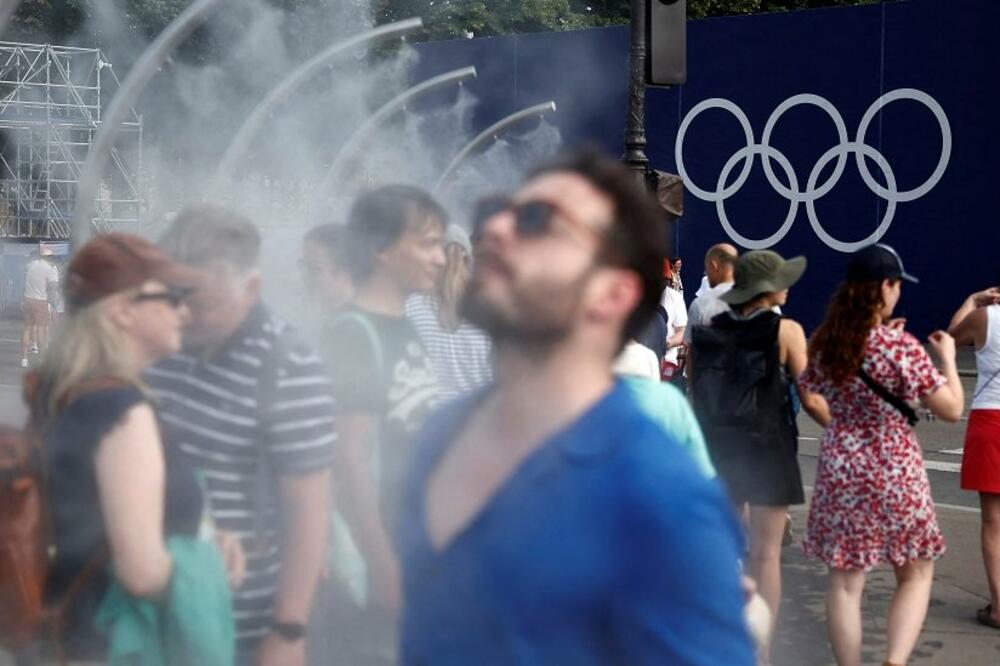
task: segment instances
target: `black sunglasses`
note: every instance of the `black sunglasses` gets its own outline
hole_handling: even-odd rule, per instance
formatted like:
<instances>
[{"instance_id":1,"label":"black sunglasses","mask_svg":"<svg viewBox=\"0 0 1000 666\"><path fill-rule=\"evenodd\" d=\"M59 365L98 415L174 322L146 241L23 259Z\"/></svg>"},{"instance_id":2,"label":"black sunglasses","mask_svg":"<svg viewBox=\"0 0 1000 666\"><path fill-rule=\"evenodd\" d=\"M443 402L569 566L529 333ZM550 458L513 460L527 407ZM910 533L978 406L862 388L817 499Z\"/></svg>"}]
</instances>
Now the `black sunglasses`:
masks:
<instances>
[{"instance_id":1,"label":"black sunglasses","mask_svg":"<svg viewBox=\"0 0 1000 666\"><path fill-rule=\"evenodd\" d=\"M481 238L483 229L487 221L501 212L509 211L514 215L516 233L522 237L536 237L549 233L557 208L553 204L543 201L529 201L518 204L513 203L510 199L499 197L491 197L480 201L476 204L473 215L471 240L474 244Z\"/></svg>"},{"instance_id":2,"label":"black sunglasses","mask_svg":"<svg viewBox=\"0 0 1000 666\"><path fill-rule=\"evenodd\" d=\"M177 287L168 287L166 290L158 292L138 293L133 300L137 302L162 300L167 302L174 308L178 308L184 301L194 290L193 288Z\"/></svg>"}]
</instances>

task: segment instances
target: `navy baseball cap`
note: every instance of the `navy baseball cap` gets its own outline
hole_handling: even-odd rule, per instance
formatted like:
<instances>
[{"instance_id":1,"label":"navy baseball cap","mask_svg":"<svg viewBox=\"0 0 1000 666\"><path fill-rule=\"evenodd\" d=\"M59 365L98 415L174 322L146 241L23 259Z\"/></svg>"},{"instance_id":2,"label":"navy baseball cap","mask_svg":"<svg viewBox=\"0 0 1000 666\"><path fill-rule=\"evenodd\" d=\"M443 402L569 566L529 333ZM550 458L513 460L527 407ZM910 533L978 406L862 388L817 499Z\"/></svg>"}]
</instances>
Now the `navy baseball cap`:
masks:
<instances>
[{"instance_id":1,"label":"navy baseball cap","mask_svg":"<svg viewBox=\"0 0 1000 666\"><path fill-rule=\"evenodd\" d=\"M861 282L902 279L914 283L919 283L919 279L905 272L900 255L889 245L878 243L863 248L852 255L847 268L847 281Z\"/></svg>"}]
</instances>

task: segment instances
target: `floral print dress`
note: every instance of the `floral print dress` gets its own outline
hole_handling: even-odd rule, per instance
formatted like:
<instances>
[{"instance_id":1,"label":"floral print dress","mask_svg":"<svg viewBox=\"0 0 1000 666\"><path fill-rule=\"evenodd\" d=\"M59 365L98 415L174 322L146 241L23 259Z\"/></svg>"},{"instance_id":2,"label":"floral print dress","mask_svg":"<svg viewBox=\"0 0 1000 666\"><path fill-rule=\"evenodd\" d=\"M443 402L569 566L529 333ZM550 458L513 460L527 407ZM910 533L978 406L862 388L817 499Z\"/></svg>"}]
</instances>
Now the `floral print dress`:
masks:
<instances>
[{"instance_id":1,"label":"floral print dress","mask_svg":"<svg viewBox=\"0 0 1000 666\"><path fill-rule=\"evenodd\" d=\"M914 432L900 412L869 389L858 376L836 388L812 362L798 381L805 390L823 395L830 407L832 419L823 436L803 549L808 556L817 557L832 568L868 571L885 562L898 567L918 559L936 559L944 553L945 545L937 520L921 450ZM917 339L905 332L878 325L869 333L863 369L878 383L909 403L933 392L946 383Z\"/></svg>"}]
</instances>

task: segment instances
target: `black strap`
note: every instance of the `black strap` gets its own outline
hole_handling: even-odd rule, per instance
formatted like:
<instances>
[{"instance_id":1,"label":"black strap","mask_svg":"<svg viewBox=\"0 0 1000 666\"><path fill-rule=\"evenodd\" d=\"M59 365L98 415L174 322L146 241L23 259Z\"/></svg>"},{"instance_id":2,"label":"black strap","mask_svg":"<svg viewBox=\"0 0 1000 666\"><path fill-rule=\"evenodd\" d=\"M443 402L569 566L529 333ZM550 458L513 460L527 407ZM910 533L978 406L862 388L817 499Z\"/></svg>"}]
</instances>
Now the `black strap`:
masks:
<instances>
[{"instance_id":1,"label":"black strap","mask_svg":"<svg viewBox=\"0 0 1000 666\"><path fill-rule=\"evenodd\" d=\"M1000 373L1000 369L996 370L992 375L974 395L972 400L973 404L977 398L978 398Z\"/></svg>"},{"instance_id":2,"label":"black strap","mask_svg":"<svg viewBox=\"0 0 1000 666\"><path fill-rule=\"evenodd\" d=\"M897 409L905 418L911 427L916 425L919 420L918 416L915 410L903 400L886 389L865 372L863 368L859 368L858 375L866 385L869 388L885 401Z\"/></svg>"}]
</instances>

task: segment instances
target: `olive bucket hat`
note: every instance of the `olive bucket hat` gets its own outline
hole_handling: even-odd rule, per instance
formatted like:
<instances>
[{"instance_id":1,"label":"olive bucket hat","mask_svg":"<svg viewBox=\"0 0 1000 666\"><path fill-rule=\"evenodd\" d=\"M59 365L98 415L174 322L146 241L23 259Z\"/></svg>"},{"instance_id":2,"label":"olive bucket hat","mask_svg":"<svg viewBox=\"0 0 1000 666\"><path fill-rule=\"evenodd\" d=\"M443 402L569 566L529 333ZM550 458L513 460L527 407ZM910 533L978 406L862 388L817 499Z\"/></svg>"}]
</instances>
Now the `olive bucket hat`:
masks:
<instances>
[{"instance_id":1,"label":"olive bucket hat","mask_svg":"<svg viewBox=\"0 0 1000 666\"><path fill-rule=\"evenodd\" d=\"M807 263L806 258L801 256L786 260L775 252L768 250L754 250L740 256L735 267L733 288L721 296L721 300L731 305L737 305L745 303L764 293L779 292L789 288L799 280L804 273Z\"/></svg>"}]
</instances>

